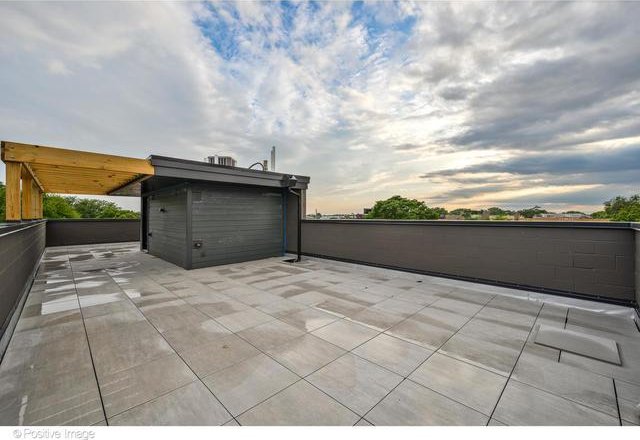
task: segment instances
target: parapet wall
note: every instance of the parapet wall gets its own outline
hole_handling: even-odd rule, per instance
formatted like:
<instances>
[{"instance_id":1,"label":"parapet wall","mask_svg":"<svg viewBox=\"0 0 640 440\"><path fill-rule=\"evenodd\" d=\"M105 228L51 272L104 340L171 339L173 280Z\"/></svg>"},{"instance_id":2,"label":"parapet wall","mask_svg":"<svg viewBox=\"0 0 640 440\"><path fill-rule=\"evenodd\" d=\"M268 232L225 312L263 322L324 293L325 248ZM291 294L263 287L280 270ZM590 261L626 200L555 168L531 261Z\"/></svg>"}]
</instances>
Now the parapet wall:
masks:
<instances>
[{"instance_id":1,"label":"parapet wall","mask_svg":"<svg viewBox=\"0 0 640 440\"><path fill-rule=\"evenodd\" d=\"M631 223L482 222L342 220L304 220L302 224L302 249L305 254L367 264L558 294L563 294L634 306L638 300L638 276L635 269L639 265L638 234Z\"/></svg>"}]
</instances>

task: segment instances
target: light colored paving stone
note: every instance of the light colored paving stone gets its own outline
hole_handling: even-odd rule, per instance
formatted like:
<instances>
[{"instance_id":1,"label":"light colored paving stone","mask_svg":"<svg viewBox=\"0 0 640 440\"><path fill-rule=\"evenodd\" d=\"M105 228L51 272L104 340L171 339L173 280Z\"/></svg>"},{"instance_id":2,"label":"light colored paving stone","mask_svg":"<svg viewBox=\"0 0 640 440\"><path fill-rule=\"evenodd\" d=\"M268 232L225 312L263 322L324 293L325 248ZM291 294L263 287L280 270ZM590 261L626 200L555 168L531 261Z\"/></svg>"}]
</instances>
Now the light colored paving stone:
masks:
<instances>
[{"instance_id":1,"label":"light colored paving stone","mask_svg":"<svg viewBox=\"0 0 640 440\"><path fill-rule=\"evenodd\" d=\"M459 330L457 334L493 343L517 350L521 350L528 337L530 332L502 324L498 324L478 318L473 318Z\"/></svg>"},{"instance_id":2,"label":"light colored paving stone","mask_svg":"<svg viewBox=\"0 0 640 440\"><path fill-rule=\"evenodd\" d=\"M570 312L567 328L617 340L624 365L617 366L528 343L540 324L562 327L569 307L518 297L520 291L309 258L299 265L282 264L279 258L187 271L138 251L138 243L66 247L48 251L0 368L0 423L105 424L98 388L99 382L110 420L116 424L232 424L236 423L213 393L194 377L192 370L202 379L235 374L237 387L232 389L233 380L218 382L222 392L246 402L266 395L238 416L249 424L363 425L371 424L520 424L524 423L595 424L618 423L613 390L614 379L623 425L638 424L636 408L640 386L640 341L630 319L579 310ZM515 365L521 348L525 348L510 382L526 391L506 390L492 421L486 419L496 392L491 379L502 384ZM263 374L254 374L259 368L237 367L259 356L274 368ZM378 398L387 387L384 378L408 375L417 370L387 395ZM268 356L232 332L240 332L268 352ZM294 379L268 391L282 374ZM377 397L379 402L362 418L337 400L363 414ZM90 342L100 381L96 382L89 352ZM166 333L180 353L180 359L158 331ZM403 340L389 335L404 332ZM347 359L355 359L351 365L341 365ZM342 344L352 355L332 343ZM198 328L209 321L212 328ZM324 392L306 381L313 380ZM430 359L431 349L440 348Z\"/></svg>"},{"instance_id":3,"label":"light colored paving stone","mask_svg":"<svg viewBox=\"0 0 640 440\"><path fill-rule=\"evenodd\" d=\"M17 337L15 332L0 366L0 376L9 370L16 369L26 370L45 369L54 373L60 371L69 371L92 364L86 336L82 331L74 331L69 333L64 333L55 338L46 338L40 343L36 343L37 339ZM51 326L44 329L52 330Z\"/></svg>"},{"instance_id":4,"label":"light colored paving stone","mask_svg":"<svg viewBox=\"0 0 640 440\"><path fill-rule=\"evenodd\" d=\"M507 347L489 342L457 334L447 341L439 351L444 354L480 367L501 375L508 376L511 372L517 361L520 351Z\"/></svg>"},{"instance_id":5,"label":"light colored paving stone","mask_svg":"<svg viewBox=\"0 0 640 440\"><path fill-rule=\"evenodd\" d=\"M203 379L204 383L235 417L254 406L299 380L298 376L264 354L260 354L226 369L217 372Z\"/></svg>"},{"instance_id":6,"label":"light colored paving stone","mask_svg":"<svg viewBox=\"0 0 640 440\"><path fill-rule=\"evenodd\" d=\"M188 426L221 425L231 420L232 417L201 382L196 381L153 400L133 408L109 419L109 425L121 425L130 426L134 425L157 426Z\"/></svg>"},{"instance_id":7,"label":"light colored paving stone","mask_svg":"<svg viewBox=\"0 0 640 440\"><path fill-rule=\"evenodd\" d=\"M321 303L331 298L330 296L320 292L314 291L306 291L308 292L295 293L297 294L288 297L290 300L304 304L308 306L313 306L317 304Z\"/></svg>"},{"instance_id":8,"label":"light colored paving stone","mask_svg":"<svg viewBox=\"0 0 640 440\"><path fill-rule=\"evenodd\" d=\"M194 349L203 345L215 342L223 336L232 333L213 319L208 319L194 324L187 325L164 332L163 336L172 347L179 353Z\"/></svg>"},{"instance_id":9,"label":"light colored paving stone","mask_svg":"<svg viewBox=\"0 0 640 440\"><path fill-rule=\"evenodd\" d=\"M195 308L189 305L182 305L180 306L175 306L164 309L158 309L145 313L145 317L152 323L157 330L163 333L172 330L187 326L199 326L202 322L212 319Z\"/></svg>"},{"instance_id":10,"label":"light colored paving stone","mask_svg":"<svg viewBox=\"0 0 640 440\"><path fill-rule=\"evenodd\" d=\"M345 426L351 426L358 421L360 417L304 380L301 380L257 406L238 417L238 421L242 425L317 426L325 425L332 426L340 425Z\"/></svg>"},{"instance_id":11,"label":"light colored paving stone","mask_svg":"<svg viewBox=\"0 0 640 440\"><path fill-rule=\"evenodd\" d=\"M590 408L511 379L506 387L493 415L494 418L506 424L515 426L524 425L541 425L545 426L554 425L580 426L585 425L619 425L618 419Z\"/></svg>"},{"instance_id":12,"label":"light colored paving stone","mask_svg":"<svg viewBox=\"0 0 640 440\"><path fill-rule=\"evenodd\" d=\"M4 370L0 376L0 425L90 425L104 419L97 383L91 364L86 364L81 368L77 367L70 371L60 370L54 371L50 369L24 369Z\"/></svg>"},{"instance_id":13,"label":"light colored paving stone","mask_svg":"<svg viewBox=\"0 0 640 440\"><path fill-rule=\"evenodd\" d=\"M486 425L488 418L482 414L435 392L411 381L405 380L366 415L366 419L377 426L385 425L390 426L408 425L415 426L438 425L456 425L460 426L479 425Z\"/></svg>"},{"instance_id":14,"label":"light colored paving stone","mask_svg":"<svg viewBox=\"0 0 640 440\"><path fill-rule=\"evenodd\" d=\"M261 311L277 318L281 318L286 317L297 312L307 309L307 306L298 302L293 301L285 299L278 299L277 301L256 307L257 309Z\"/></svg>"},{"instance_id":15,"label":"light colored paving stone","mask_svg":"<svg viewBox=\"0 0 640 440\"><path fill-rule=\"evenodd\" d=\"M276 319L249 329L238 332L237 335L241 337L262 351L266 351L283 344L292 339L302 336L304 332L286 323Z\"/></svg>"},{"instance_id":16,"label":"light colored paving stone","mask_svg":"<svg viewBox=\"0 0 640 440\"><path fill-rule=\"evenodd\" d=\"M524 383L611 415L617 418L618 412L612 379L582 369L559 363L554 359L550 359L540 354L536 345L522 353L512 374L512 378Z\"/></svg>"},{"instance_id":17,"label":"light colored paving stone","mask_svg":"<svg viewBox=\"0 0 640 440\"><path fill-rule=\"evenodd\" d=\"M458 314L466 317L470 317L477 313L484 305L471 302L464 301L459 299L454 299L450 297L439 299L439 300L429 305L429 308L433 308L442 310Z\"/></svg>"},{"instance_id":18,"label":"light colored paving stone","mask_svg":"<svg viewBox=\"0 0 640 440\"><path fill-rule=\"evenodd\" d=\"M378 309L400 315L405 318L406 318L416 313L424 307L424 306L410 302L401 300L394 298L390 298L374 305L372 308Z\"/></svg>"},{"instance_id":19,"label":"light colored paving stone","mask_svg":"<svg viewBox=\"0 0 640 440\"><path fill-rule=\"evenodd\" d=\"M283 321L297 328L306 332L310 332L333 322L339 319L338 317L323 311L312 308L305 308L307 309L279 318Z\"/></svg>"},{"instance_id":20,"label":"light colored paving stone","mask_svg":"<svg viewBox=\"0 0 640 440\"><path fill-rule=\"evenodd\" d=\"M431 355L433 352L422 347L385 334L381 334L353 350L353 353L390 370L404 377L408 375Z\"/></svg>"},{"instance_id":21,"label":"light colored paving stone","mask_svg":"<svg viewBox=\"0 0 640 440\"><path fill-rule=\"evenodd\" d=\"M260 351L241 338L233 334L224 335L212 342L181 353L182 358L197 375L201 378L228 367L260 353Z\"/></svg>"},{"instance_id":22,"label":"light colored paving stone","mask_svg":"<svg viewBox=\"0 0 640 440\"><path fill-rule=\"evenodd\" d=\"M431 389L486 415L490 416L507 382L507 378L469 364L438 353L435 353L408 377L409 379Z\"/></svg>"},{"instance_id":23,"label":"light colored paving stone","mask_svg":"<svg viewBox=\"0 0 640 440\"><path fill-rule=\"evenodd\" d=\"M401 315L384 311L370 307L346 319L370 327L379 331L385 331L406 318Z\"/></svg>"},{"instance_id":24,"label":"light colored paving stone","mask_svg":"<svg viewBox=\"0 0 640 440\"><path fill-rule=\"evenodd\" d=\"M232 299L225 300L209 303L194 305L201 312L212 318L217 318L250 309L248 305Z\"/></svg>"},{"instance_id":25,"label":"light colored paving stone","mask_svg":"<svg viewBox=\"0 0 640 440\"><path fill-rule=\"evenodd\" d=\"M615 381L615 382L620 410L620 415L622 420L636 425L640 425L640 408L637 406L640 405L640 386L618 380Z\"/></svg>"},{"instance_id":26,"label":"light colored paving stone","mask_svg":"<svg viewBox=\"0 0 640 440\"><path fill-rule=\"evenodd\" d=\"M358 313L366 308L366 306L356 302L335 297L329 299L314 306L318 309L323 310L341 317L349 317L354 315Z\"/></svg>"},{"instance_id":27,"label":"light colored paving stone","mask_svg":"<svg viewBox=\"0 0 640 440\"><path fill-rule=\"evenodd\" d=\"M388 334L423 347L430 350L436 350L450 338L454 335L455 331L427 324L412 317L385 331Z\"/></svg>"},{"instance_id":28,"label":"light colored paving stone","mask_svg":"<svg viewBox=\"0 0 640 440\"><path fill-rule=\"evenodd\" d=\"M370 328L344 320L340 320L312 332L312 334L323 339L348 351L351 350L379 334L379 332Z\"/></svg>"},{"instance_id":29,"label":"light colored paving stone","mask_svg":"<svg viewBox=\"0 0 640 440\"><path fill-rule=\"evenodd\" d=\"M344 350L322 339L312 335L308 334L301 337L291 340L283 344L268 351L268 353L280 363L288 368L300 376L303 377L323 367L345 353Z\"/></svg>"},{"instance_id":30,"label":"light colored paving stone","mask_svg":"<svg viewBox=\"0 0 640 440\"><path fill-rule=\"evenodd\" d=\"M404 378L353 354L348 353L307 377L308 381L359 415L364 415L395 387Z\"/></svg>"},{"instance_id":31,"label":"light colored paving stone","mask_svg":"<svg viewBox=\"0 0 640 440\"><path fill-rule=\"evenodd\" d=\"M111 331L89 335L89 341L96 370L100 376L128 369L148 362L154 359L174 352L162 336L146 320L117 328Z\"/></svg>"},{"instance_id":32,"label":"light colored paving stone","mask_svg":"<svg viewBox=\"0 0 640 440\"><path fill-rule=\"evenodd\" d=\"M241 302L248 305L254 307L267 305L283 299L280 296L271 294L267 292L261 291L245 295L237 296L236 299Z\"/></svg>"},{"instance_id":33,"label":"light colored paving stone","mask_svg":"<svg viewBox=\"0 0 640 440\"><path fill-rule=\"evenodd\" d=\"M196 380L196 376L178 356L174 354L125 370L100 377L100 383L101 393L107 417L111 417L133 407L146 402L166 393Z\"/></svg>"},{"instance_id":34,"label":"light colored paving stone","mask_svg":"<svg viewBox=\"0 0 640 440\"><path fill-rule=\"evenodd\" d=\"M238 332L265 323L274 319L272 316L258 310L251 308L226 315L216 318L217 321L232 332Z\"/></svg>"}]
</instances>

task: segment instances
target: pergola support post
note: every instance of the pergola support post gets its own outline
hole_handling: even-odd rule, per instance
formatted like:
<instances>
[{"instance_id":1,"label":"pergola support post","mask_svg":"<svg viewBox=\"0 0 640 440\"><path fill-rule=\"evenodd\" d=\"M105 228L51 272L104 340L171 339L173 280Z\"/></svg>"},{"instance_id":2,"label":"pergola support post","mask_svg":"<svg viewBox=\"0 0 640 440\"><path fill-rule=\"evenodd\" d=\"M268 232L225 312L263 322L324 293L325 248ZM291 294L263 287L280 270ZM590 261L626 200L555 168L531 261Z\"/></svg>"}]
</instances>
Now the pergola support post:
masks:
<instances>
[{"instance_id":1,"label":"pergola support post","mask_svg":"<svg viewBox=\"0 0 640 440\"><path fill-rule=\"evenodd\" d=\"M5 163L6 169L6 206L5 215L6 221L21 221L22 218L21 213L21 190L20 186L21 182L22 167L20 162L9 162L11 161Z\"/></svg>"},{"instance_id":2,"label":"pergola support post","mask_svg":"<svg viewBox=\"0 0 640 440\"><path fill-rule=\"evenodd\" d=\"M22 179L21 203L22 219L25 220L30 220L36 218L35 213L34 194L33 187L33 179L31 175L27 169L23 165L22 170Z\"/></svg>"}]
</instances>

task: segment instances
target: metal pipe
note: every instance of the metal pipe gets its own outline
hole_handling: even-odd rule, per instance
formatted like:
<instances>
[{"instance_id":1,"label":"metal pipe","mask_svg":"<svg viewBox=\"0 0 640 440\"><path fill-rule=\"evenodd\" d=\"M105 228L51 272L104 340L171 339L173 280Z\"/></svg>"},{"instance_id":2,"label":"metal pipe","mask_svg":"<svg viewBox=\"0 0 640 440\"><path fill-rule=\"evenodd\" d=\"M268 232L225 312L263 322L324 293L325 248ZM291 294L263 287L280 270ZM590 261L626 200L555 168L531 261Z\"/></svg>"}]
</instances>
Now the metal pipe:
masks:
<instances>
[{"instance_id":1,"label":"metal pipe","mask_svg":"<svg viewBox=\"0 0 640 440\"><path fill-rule=\"evenodd\" d=\"M266 171L266 168L263 162L256 162L249 166L248 169L252 169L255 165L259 165L261 166L263 171Z\"/></svg>"},{"instance_id":2,"label":"metal pipe","mask_svg":"<svg viewBox=\"0 0 640 440\"><path fill-rule=\"evenodd\" d=\"M301 262L301 242L302 238L301 231L301 203L302 205L301 189L299 193L289 188L289 192L297 196L297 257L294 262Z\"/></svg>"}]
</instances>

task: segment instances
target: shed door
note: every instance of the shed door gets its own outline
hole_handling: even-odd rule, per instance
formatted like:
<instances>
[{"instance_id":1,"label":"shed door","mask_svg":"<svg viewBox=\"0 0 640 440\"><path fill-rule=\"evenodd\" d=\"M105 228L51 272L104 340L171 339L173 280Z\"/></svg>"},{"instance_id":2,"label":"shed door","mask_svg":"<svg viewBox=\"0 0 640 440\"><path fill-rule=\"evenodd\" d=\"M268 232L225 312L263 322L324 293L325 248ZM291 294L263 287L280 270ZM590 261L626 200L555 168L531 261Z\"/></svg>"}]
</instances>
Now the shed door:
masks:
<instances>
[{"instance_id":1,"label":"shed door","mask_svg":"<svg viewBox=\"0 0 640 440\"><path fill-rule=\"evenodd\" d=\"M192 268L202 267L254 260L283 255L283 195L281 190L257 187L220 186L214 185L200 184L193 186L192 199L193 206L192 217L192 237L193 241L192 258Z\"/></svg>"}]
</instances>

